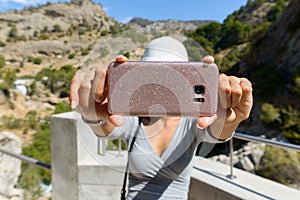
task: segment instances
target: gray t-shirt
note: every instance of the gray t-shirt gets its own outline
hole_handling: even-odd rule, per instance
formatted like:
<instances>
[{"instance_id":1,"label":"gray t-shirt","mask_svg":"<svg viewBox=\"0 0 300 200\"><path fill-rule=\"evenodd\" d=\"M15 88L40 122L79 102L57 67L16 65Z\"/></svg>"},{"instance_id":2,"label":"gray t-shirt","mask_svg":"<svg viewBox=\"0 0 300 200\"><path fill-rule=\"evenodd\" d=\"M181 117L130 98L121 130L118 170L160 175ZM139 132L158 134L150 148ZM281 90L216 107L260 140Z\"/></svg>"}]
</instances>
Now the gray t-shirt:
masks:
<instances>
[{"instance_id":1,"label":"gray t-shirt","mask_svg":"<svg viewBox=\"0 0 300 200\"><path fill-rule=\"evenodd\" d=\"M181 118L180 122L169 144L163 152L160 157L156 153L151 145L141 123L139 123L138 117L125 117L125 124L121 127L115 128L113 132L107 137L110 139L120 138L125 140L129 145L136 131L136 139L133 145L132 151L129 155L129 183L127 199L187 199L190 178L192 167L192 161L198 144L203 141L214 143L219 142L211 137L207 129L199 129L197 126L197 119L189 118Z\"/></svg>"}]
</instances>

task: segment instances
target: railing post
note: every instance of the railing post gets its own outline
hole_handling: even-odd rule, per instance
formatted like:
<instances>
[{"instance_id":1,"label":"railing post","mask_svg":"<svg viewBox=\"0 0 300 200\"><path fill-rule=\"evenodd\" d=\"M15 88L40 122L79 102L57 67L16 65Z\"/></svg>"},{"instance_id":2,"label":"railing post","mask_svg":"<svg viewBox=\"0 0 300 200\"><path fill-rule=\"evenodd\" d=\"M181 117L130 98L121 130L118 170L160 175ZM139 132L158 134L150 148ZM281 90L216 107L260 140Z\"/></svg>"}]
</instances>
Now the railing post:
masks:
<instances>
[{"instance_id":1,"label":"railing post","mask_svg":"<svg viewBox=\"0 0 300 200\"><path fill-rule=\"evenodd\" d=\"M98 154L102 156L105 156L106 152L106 138L102 137L98 137L97 144Z\"/></svg>"},{"instance_id":2,"label":"railing post","mask_svg":"<svg viewBox=\"0 0 300 200\"><path fill-rule=\"evenodd\" d=\"M233 179L231 180L236 179L236 176L234 176L233 171L233 138L231 138L229 142L230 157L230 174L226 177L231 179Z\"/></svg>"}]
</instances>

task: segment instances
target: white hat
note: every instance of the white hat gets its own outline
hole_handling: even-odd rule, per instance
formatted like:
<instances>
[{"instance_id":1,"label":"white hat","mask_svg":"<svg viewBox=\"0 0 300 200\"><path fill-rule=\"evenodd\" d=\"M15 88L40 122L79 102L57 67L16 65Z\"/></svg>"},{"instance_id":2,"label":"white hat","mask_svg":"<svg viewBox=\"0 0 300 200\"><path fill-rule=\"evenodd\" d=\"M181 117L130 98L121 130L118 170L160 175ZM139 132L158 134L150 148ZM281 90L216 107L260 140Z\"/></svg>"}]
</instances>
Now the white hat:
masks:
<instances>
[{"instance_id":1,"label":"white hat","mask_svg":"<svg viewBox=\"0 0 300 200\"><path fill-rule=\"evenodd\" d=\"M183 44L177 40L174 39L168 36L164 36L153 40L147 45L146 49L142 58L142 61L188 61L188 56L187 51Z\"/></svg>"}]
</instances>

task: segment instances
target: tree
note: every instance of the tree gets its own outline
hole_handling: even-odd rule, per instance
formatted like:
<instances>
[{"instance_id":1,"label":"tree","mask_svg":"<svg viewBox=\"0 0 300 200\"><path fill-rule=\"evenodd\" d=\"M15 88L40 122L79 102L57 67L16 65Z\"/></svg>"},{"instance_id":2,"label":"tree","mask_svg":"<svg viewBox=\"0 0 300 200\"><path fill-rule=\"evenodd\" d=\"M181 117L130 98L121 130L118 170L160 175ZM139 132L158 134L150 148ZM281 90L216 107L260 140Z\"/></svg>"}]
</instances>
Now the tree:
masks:
<instances>
[{"instance_id":1,"label":"tree","mask_svg":"<svg viewBox=\"0 0 300 200\"><path fill-rule=\"evenodd\" d=\"M215 49L221 48L219 49L225 49L234 45L239 44L248 40L251 32L251 28L249 25L245 24L240 21L236 20L233 19L233 16L229 16L223 24L222 27L221 31L222 33L222 37L216 44Z\"/></svg>"}]
</instances>

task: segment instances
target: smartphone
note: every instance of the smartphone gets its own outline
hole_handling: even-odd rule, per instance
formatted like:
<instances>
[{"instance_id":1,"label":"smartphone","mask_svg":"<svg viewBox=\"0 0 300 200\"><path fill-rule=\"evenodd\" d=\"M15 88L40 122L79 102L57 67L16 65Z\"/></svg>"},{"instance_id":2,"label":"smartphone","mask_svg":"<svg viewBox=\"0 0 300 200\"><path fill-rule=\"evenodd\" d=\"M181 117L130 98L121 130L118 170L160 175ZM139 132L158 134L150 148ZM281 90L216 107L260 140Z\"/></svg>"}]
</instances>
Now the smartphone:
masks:
<instances>
[{"instance_id":1,"label":"smartphone","mask_svg":"<svg viewBox=\"0 0 300 200\"><path fill-rule=\"evenodd\" d=\"M199 62L185 62L129 61L124 63L112 62L108 68L108 108L110 113L114 114L132 116L151 116L155 117L174 116L189 117L207 116L211 116L216 113L218 102L218 80L219 72L218 68L214 63L210 64Z\"/></svg>"}]
</instances>

